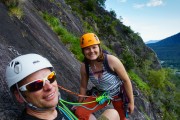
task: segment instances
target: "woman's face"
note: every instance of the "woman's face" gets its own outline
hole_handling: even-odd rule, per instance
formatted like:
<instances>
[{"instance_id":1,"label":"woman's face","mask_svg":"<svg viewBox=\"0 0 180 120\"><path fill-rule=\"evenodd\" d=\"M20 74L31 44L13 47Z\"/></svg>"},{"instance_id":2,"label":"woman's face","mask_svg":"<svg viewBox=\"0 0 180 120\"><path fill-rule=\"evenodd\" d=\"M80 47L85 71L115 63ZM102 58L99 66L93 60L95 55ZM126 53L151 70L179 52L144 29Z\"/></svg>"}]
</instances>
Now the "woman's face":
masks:
<instances>
[{"instance_id":1,"label":"woman's face","mask_svg":"<svg viewBox=\"0 0 180 120\"><path fill-rule=\"evenodd\" d=\"M99 45L90 45L92 46L85 47L83 50L85 57L90 60L96 60L100 54L100 50Z\"/></svg>"}]
</instances>

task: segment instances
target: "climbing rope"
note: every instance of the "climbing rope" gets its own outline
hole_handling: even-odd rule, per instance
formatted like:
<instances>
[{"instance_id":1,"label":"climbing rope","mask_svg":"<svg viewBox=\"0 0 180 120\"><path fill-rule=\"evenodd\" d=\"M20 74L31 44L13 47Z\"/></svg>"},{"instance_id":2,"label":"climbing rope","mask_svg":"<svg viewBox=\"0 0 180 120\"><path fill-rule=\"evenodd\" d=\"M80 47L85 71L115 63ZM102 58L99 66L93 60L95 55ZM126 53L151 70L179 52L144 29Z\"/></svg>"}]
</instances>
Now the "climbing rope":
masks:
<instances>
[{"instance_id":1,"label":"climbing rope","mask_svg":"<svg viewBox=\"0 0 180 120\"><path fill-rule=\"evenodd\" d=\"M64 107L58 106L59 110L63 112L66 117L70 120L74 120L70 113L66 112L68 111L63 108Z\"/></svg>"},{"instance_id":2,"label":"climbing rope","mask_svg":"<svg viewBox=\"0 0 180 120\"><path fill-rule=\"evenodd\" d=\"M58 101L61 103L63 107L62 107L58 105L58 108L67 116L69 120L78 120L78 119L67 107L63 104L64 103L60 101L62 100Z\"/></svg>"},{"instance_id":3,"label":"climbing rope","mask_svg":"<svg viewBox=\"0 0 180 120\"><path fill-rule=\"evenodd\" d=\"M67 104L75 105L76 106L80 106L85 108L89 110L93 110L99 105L104 104L107 100L109 105L111 99L107 93L106 92L104 93L100 96L95 99L94 101L86 102L79 103L69 102L62 99L59 100L61 104L63 104L65 106L63 103L63 102ZM85 106L82 105L87 104L95 103L96 101L98 103L95 107L91 108L89 108Z\"/></svg>"},{"instance_id":4,"label":"climbing rope","mask_svg":"<svg viewBox=\"0 0 180 120\"><path fill-rule=\"evenodd\" d=\"M90 97L95 98L97 97L91 96L81 95L77 93L75 93L59 85L58 86L59 88L71 94L73 94L80 97Z\"/></svg>"},{"instance_id":5,"label":"climbing rope","mask_svg":"<svg viewBox=\"0 0 180 120\"><path fill-rule=\"evenodd\" d=\"M85 102L79 103L75 103L66 101L62 99L60 99L60 101L68 104L75 105L80 106L78 105L88 104L96 102L96 101Z\"/></svg>"},{"instance_id":6,"label":"climbing rope","mask_svg":"<svg viewBox=\"0 0 180 120\"><path fill-rule=\"evenodd\" d=\"M59 85L58 86L59 88L71 94L73 94L80 97L91 97L96 99L94 101L86 102L79 103L69 102L62 99L59 99L59 101L63 106L64 107L58 106L58 107L63 113L64 111L64 113L69 119L70 120L78 120L78 119L64 104L64 103L73 105L78 106L79 106L83 107L89 110L94 110L98 105L102 105L103 104L107 101L108 101L108 105L109 104L112 98L109 96L109 93L105 92L100 96L98 97L91 96L81 95L73 92L67 89L66 89L63 87ZM91 108L89 108L85 106L82 105L94 103L96 102L98 103L95 107Z\"/></svg>"},{"instance_id":7,"label":"climbing rope","mask_svg":"<svg viewBox=\"0 0 180 120\"><path fill-rule=\"evenodd\" d=\"M101 95L102 96L96 97L96 100L88 102L77 103L71 102L66 101L62 99L60 99L60 102L62 102L73 105L77 105L78 107L78 105L89 104L96 102L100 104L104 104L107 100L109 105L111 98L110 96L109 98L109 94L108 96L106 92Z\"/></svg>"}]
</instances>

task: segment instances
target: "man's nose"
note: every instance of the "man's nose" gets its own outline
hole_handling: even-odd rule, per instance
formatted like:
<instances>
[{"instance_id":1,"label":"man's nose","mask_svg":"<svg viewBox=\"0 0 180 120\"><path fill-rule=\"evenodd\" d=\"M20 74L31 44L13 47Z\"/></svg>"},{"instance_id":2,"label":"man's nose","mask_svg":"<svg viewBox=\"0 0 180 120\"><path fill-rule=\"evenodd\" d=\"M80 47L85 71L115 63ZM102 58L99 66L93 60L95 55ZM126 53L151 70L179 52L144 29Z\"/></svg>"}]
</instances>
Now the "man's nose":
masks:
<instances>
[{"instance_id":1,"label":"man's nose","mask_svg":"<svg viewBox=\"0 0 180 120\"><path fill-rule=\"evenodd\" d=\"M43 87L44 90L50 90L52 87L52 85L49 80L45 80L45 83Z\"/></svg>"}]
</instances>

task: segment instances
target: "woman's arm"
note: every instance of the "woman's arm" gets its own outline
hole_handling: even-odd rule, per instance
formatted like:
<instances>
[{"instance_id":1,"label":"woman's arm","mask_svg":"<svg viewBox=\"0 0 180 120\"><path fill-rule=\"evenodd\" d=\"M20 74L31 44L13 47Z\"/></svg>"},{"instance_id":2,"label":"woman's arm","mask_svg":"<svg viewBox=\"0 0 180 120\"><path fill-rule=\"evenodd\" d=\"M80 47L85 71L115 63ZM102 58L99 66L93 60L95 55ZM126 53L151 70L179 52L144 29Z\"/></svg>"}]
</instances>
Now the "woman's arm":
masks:
<instances>
[{"instance_id":1,"label":"woman's arm","mask_svg":"<svg viewBox=\"0 0 180 120\"><path fill-rule=\"evenodd\" d=\"M87 86L88 82L88 77L86 71L84 62L83 64L82 62L80 71L81 77L80 90L80 94L82 95L86 95ZM79 100L77 101L81 102L85 99L83 97L79 97Z\"/></svg>"},{"instance_id":2,"label":"woman's arm","mask_svg":"<svg viewBox=\"0 0 180 120\"><path fill-rule=\"evenodd\" d=\"M129 112L132 113L134 109L134 100L132 86L130 79L124 67L124 66L120 60L116 57L112 55L108 55L108 62L111 69L116 72L122 81L123 81L126 92L129 99L129 103L128 108L129 106Z\"/></svg>"}]
</instances>

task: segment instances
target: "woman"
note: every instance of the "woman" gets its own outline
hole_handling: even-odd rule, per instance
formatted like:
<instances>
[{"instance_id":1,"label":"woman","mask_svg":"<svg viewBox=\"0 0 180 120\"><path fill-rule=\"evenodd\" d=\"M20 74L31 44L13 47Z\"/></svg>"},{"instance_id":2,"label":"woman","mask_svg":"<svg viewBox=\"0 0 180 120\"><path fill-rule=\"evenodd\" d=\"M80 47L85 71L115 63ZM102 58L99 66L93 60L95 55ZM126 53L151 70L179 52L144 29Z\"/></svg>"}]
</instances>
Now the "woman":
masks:
<instances>
[{"instance_id":1,"label":"woman","mask_svg":"<svg viewBox=\"0 0 180 120\"><path fill-rule=\"evenodd\" d=\"M133 112L134 108L134 100L133 95L132 86L131 82L123 65L120 60L116 57L112 55L108 54L104 54L100 46L100 42L97 36L93 33L86 33L81 37L80 42L81 47L85 58L85 63L82 64L80 69L81 75L81 79L80 94L85 95L86 95L87 86L88 84L88 80L90 80L95 86L98 92L97 95L99 95L103 92L107 92L112 99L112 103L114 107L118 112L121 120L126 120L126 119L123 108L123 104L119 94L120 92L121 80L123 81L124 87L127 95L129 99L128 108L130 114ZM90 114L97 111L97 110L101 109L107 105L107 101L105 103L97 105L99 103L93 103L89 104L79 107L76 108L76 112L75 113L78 117L81 120L88 120ZM96 99L92 97L90 97L84 100L84 98L80 96L79 101L80 102L86 102L93 101ZM104 64L103 64L106 58L107 59L109 67L114 73L108 72ZM89 70L88 72L90 73L87 73L87 68L86 68L87 66ZM84 64L86 63L87 64L88 62L88 66Z\"/></svg>"}]
</instances>

